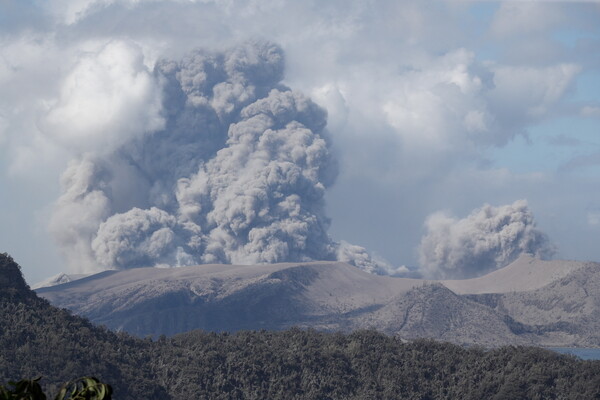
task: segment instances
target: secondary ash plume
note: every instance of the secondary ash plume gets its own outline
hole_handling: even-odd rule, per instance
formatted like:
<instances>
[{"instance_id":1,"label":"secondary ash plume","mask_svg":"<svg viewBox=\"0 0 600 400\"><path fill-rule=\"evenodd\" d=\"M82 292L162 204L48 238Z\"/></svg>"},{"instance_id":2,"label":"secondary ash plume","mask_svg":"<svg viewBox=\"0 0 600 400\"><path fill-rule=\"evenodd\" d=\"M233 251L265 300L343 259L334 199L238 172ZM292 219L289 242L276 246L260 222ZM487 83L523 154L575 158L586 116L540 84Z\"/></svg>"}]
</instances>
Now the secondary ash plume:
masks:
<instances>
[{"instance_id":1,"label":"secondary ash plume","mask_svg":"<svg viewBox=\"0 0 600 400\"><path fill-rule=\"evenodd\" d=\"M182 60L162 60L155 66L154 79L162 88L162 115L164 122L162 129L134 135L123 144L108 152L105 148L87 152L71 163L62 178L63 192L56 205L51 228L71 268L78 271L160 265L189 265L197 263L263 263L342 259L368 271L384 271L359 247L347 252L327 235L329 220L324 213L324 192L336 178L337 166L331 153L326 130L326 112L308 98L282 85L284 55L279 47L270 43L250 43L222 53L196 50Z\"/></svg>"},{"instance_id":2,"label":"secondary ash plume","mask_svg":"<svg viewBox=\"0 0 600 400\"><path fill-rule=\"evenodd\" d=\"M554 247L550 243L547 236L537 228L532 214L525 200L519 200L510 205L495 207L486 204L463 219L458 219L438 212L428 217L425 224L426 230L419 247L420 268L425 277L442 279L453 278L459 279L479 276L507 265L524 253L530 254L539 258L550 258L554 253Z\"/></svg>"}]
</instances>

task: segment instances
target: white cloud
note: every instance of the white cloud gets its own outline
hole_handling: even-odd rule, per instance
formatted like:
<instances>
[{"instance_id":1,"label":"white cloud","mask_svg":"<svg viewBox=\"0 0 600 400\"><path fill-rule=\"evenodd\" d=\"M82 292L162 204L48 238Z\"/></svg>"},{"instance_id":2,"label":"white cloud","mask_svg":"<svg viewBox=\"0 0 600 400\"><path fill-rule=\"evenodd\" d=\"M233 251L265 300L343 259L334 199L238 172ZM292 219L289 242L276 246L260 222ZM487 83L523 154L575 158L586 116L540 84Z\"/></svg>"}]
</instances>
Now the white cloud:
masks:
<instances>
[{"instance_id":1,"label":"white cloud","mask_svg":"<svg viewBox=\"0 0 600 400\"><path fill-rule=\"evenodd\" d=\"M585 106L581 109L580 114L585 117L600 117L600 107L594 106Z\"/></svg>"},{"instance_id":2,"label":"white cloud","mask_svg":"<svg viewBox=\"0 0 600 400\"><path fill-rule=\"evenodd\" d=\"M68 25L75 24L84 19L92 14L112 5L116 4L128 7L134 7L146 3L159 3L161 0L55 0L50 2L46 5L51 13L52 13L62 22ZM231 3L227 1L211 0L167 0L167 2L178 3L193 3L197 2L206 3Z\"/></svg>"},{"instance_id":3,"label":"white cloud","mask_svg":"<svg viewBox=\"0 0 600 400\"><path fill-rule=\"evenodd\" d=\"M6 139L7 141L7 132L9 124L9 122L7 118L1 114L0 115L0 146Z\"/></svg>"},{"instance_id":4,"label":"white cloud","mask_svg":"<svg viewBox=\"0 0 600 400\"><path fill-rule=\"evenodd\" d=\"M161 101L161 88L143 62L143 56L140 48L130 43L119 41L111 41L96 52L82 55L72 70L61 84L59 100L50 108L41 128L65 147L76 149L78 153L100 149L109 151L136 136L159 129L164 125Z\"/></svg>"},{"instance_id":5,"label":"white cloud","mask_svg":"<svg viewBox=\"0 0 600 400\"><path fill-rule=\"evenodd\" d=\"M343 131L346 127L349 114L349 108L343 90L338 86L332 83L328 83L322 86L314 88L311 93L314 100L328 111L328 119L327 123L330 130L336 132Z\"/></svg>"},{"instance_id":6,"label":"white cloud","mask_svg":"<svg viewBox=\"0 0 600 400\"><path fill-rule=\"evenodd\" d=\"M587 223L591 226L599 226L600 224L600 212L596 211L591 211L593 212L588 212L587 217Z\"/></svg>"},{"instance_id":7,"label":"white cloud","mask_svg":"<svg viewBox=\"0 0 600 400\"><path fill-rule=\"evenodd\" d=\"M555 107L564 96L568 89L573 85L575 78L582 68L575 64L560 64L546 67L498 66L493 67L495 89L492 93L491 98L494 106L497 110L500 118L505 119L510 126L517 122L523 124L543 117Z\"/></svg>"},{"instance_id":8,"label":"white cloud","mask_svg":"<svg viewBox=\"0 0 600 400\"><path fill-rule=\"evenodd\" d=\"M490 29L493 34L499 36L514 36L518 37L525 34L538 33L542 33L546 31L550 28L559 24L564 20L564 15L559 8L545 1L505 1L500 3L500 7L495 14Z\"/></svg>"}]
</instances>

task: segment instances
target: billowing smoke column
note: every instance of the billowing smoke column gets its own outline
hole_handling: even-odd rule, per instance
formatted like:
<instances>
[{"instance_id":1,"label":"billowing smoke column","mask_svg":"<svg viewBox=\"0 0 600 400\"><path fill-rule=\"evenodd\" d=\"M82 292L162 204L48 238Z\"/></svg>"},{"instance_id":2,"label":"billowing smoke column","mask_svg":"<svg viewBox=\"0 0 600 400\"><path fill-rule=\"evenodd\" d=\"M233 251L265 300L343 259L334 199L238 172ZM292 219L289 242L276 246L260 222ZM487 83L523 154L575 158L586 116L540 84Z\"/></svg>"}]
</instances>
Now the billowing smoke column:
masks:
<instances>
[{"instance_id":1,"label":"billowing smoke column","mask_svg":"<svg viewBox=\"0 0 600 400\"><path fill-rule=\"evenodd\" d=\"M421 273L427 278L466 278L478 276L507 265L524 253L530 254L539 258L547 258L553 255L554 249L546 235L536 228L534 219L526 201L520 200L510 205L495 207L488 205L474 211L464 219L457 219L438 212L429 216L425 224L427 232L422 238L419 249Z\"/></svg>"},{"instance_id":2,"label":"billowing smoke column","mask_svg":"<svg viewBox=\"0 0 600 400\"><path fill-rule=\"evenodd\" d=\"M336 177L336 167L325 132L326 113L309 99L280 84L283 75L284 59L281 48L269 43L253 43L222 53L194 52L181 61L160 61L155 68L154 79L162 85L162 108L163 126L157 130L136 134L109 151L102 149L85 153L69 165L62 178L63 194L57 203L50 226L71 268L80 271L162 265L189 265L199 263L271 263L275 262L343 259L371 272L384 272L385 267L374 263L363 248L335 243L327 234L329 222L324 212L324 192Z\"/></svg>"}]
</instances>

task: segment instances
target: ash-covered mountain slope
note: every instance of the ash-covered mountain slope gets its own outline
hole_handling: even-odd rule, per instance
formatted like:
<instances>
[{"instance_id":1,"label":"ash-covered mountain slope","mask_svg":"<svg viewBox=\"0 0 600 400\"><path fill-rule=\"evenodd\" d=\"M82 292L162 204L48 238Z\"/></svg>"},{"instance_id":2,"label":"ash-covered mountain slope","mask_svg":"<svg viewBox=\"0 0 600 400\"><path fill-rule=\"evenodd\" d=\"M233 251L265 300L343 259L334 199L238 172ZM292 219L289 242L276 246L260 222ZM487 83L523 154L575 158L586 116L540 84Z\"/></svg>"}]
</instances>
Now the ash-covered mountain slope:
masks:
<instances>
[{"instance_id":1,"label":"ash-covered mountain slope","mask_svg":"<svg viewBox=\"0 0 600 400\"><path fill-rule=\"evenodd\" d=\"M533 338L536 342L542 345L571 345L595 347L600 346L600 263L584 263L581 267L541 288L534 290L472 295L467 297L473 300L485 305L511 318L510 325L512 330L520 336Z\"/></svg>"},{"instance_id":2,"label":"ash-covered mountain slope","mask_svg":"<svg viewBox=\"0 0 600 400\"><path fill-rule=\"evenodd\" d=\"M221 265L206 265L168 269L142 268L119 271L109 271L65 284L38 290L38 294L51 302L113 329L125 330L140 335L173 334L199 328L207 330L280 329L295 325L309 326L318 325L337 327L348 315L369 312L374 306L383 305L399 293L405 292L423 282L417 280L391 279L366 273L347 264L335 262L315 262L300 264L293 263L249 266Z\"/></svg>"},{"instance_id":3,"label":"ash-covered mountain slope","mask_svg":"<svg viewBox=\"0 0 600 400\"><path fill-rule=\"evenodd\" d=\"M35 284L30 287L35 290L42 288L54 286L66 283L83 278L91 274L72 274L60 273Z\"/></svg>"},{"instance_id":4,"label":"ash-covered mountain slope","mask_svg":"<svg viewBox=\"0 0 600 400\"><path fill-rule=\"evenodd\" d=\"M598 334L600 299L600 264L568 261L542 261L524 255L509 266L482 277L459 281L439 281L386 277L369 274L347 264L336 262L293 263L249 266L207 265L166 269L142 268L119 271L109 271L57 286L39 289L38 294L51 302L113 329L127 331L141 336L179 333L194 329L235 331L245 329L284 329L292 326L311 327L318 329L350 331L356 329L371 328L408 338L425 337L460 343L489 345L524 344L600 346Z\"/></svg>"},{"instance_id":5,"label":"ash-covered mountain slope","mask_svg":"<svg viewBox=\"0 0 600 400\"><path fill-rule=\"evenodd\" d=\"M455 292L488 307L505 316L507 324L513 333L522 338L540 345L555 346L585 346L600 347L600 264L591 262L561 261L562 260L543 261L527 256L522 256L509 266L478 278L460 281L444 281L443 284Z\"/></svg>"},{"instance_id":6,"label":"ash-covered mountain slope","mask_svg":"<svg viewBox=\"0 0 600 400\"><path fill-rule=\"evenodd\" d=\"M552 283L565 277L578 270L594 263L589 263L576 261L554 260L548 261L542 260L526 255L522 255L512 263L503 268L494 271L485 275L476 278L460 280L446 280L441 282L447 287L458 294L508 293L509 292L521 292L530 291L542 288Z\"/></svg>"}]
</instances>

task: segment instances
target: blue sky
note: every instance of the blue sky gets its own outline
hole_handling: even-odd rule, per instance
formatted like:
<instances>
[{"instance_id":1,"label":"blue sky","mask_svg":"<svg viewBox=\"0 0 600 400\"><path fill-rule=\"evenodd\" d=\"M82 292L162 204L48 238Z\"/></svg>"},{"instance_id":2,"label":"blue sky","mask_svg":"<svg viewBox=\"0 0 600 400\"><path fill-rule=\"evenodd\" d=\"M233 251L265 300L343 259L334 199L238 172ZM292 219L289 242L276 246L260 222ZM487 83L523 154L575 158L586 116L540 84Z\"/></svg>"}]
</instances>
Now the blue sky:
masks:
<instances>
[{"instance_id":1,"label":"blue sky","mask_svg":"<svg viewBox=\"0 0 600 400\"><path fill-rule=\"evenodd\" d=\"M160 58L178 58L197 47L219 50L252 38L278 42L287 57L284 83L312 98L328 111L328 129L339 164L339 176L326 195L331 237L359 245L396 266L418 267L420 242L427 229L424 221L439 211L459 220L485 204L502 206L525 198L538 226L557 247L556 257L600 261L600 6L600 2L546 1L295 1L209 0L196 1L126 0L50 0L46 2L7 1L0 4L0 174L0 251L9 251L24 268L25 276L33 282L67 269L60 247L48 228L61 192L60 177L70 161L88 153L100 154L107 141L138 133L118 129L129 125L152 131L142 111L153 107L152 92L126 90L127 76L109 73L103 86L91 81L109 43L123 43L140 54L118 53L125 58L108 62L132 69L142 80ZM99 116L100 99L110 99L109 86L131 97L113 115ZM81 134L73 127L98 132L96 136Z\"/></svg>"}]
</instances>

